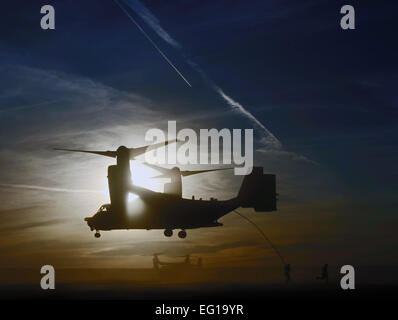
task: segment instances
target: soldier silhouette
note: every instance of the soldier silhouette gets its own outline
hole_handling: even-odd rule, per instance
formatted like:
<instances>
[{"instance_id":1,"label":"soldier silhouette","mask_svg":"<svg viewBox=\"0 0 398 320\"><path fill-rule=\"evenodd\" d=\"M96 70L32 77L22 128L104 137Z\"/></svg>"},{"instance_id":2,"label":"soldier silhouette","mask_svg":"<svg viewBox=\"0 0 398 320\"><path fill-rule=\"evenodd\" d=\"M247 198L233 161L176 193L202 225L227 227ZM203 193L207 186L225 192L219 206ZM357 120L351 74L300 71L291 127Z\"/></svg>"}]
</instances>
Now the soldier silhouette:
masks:
<instances>
[{"instance_id":1,"label":"soldier silhouette","mask_svg":"<svg viewBox=\"0 0 398 320\"><path fill-rule=\"evenodd\" d=\"M325 280L325 283L328 283L328 264L326 264L322 267L321 276L316 278L318 280Z\"/></svg>"},{"instance_id":2,"label":"soldier silhouette","mask_svg":"<svg viewBox=\"0 0 398 320\"><path fill-rule=\"evenodd\" d=\"M290 282L291 278L290 276L291 268L290 264L286 264L284 268L284 272L286 280L286 284L288 284Z\"/></svg>"}]
</instances>

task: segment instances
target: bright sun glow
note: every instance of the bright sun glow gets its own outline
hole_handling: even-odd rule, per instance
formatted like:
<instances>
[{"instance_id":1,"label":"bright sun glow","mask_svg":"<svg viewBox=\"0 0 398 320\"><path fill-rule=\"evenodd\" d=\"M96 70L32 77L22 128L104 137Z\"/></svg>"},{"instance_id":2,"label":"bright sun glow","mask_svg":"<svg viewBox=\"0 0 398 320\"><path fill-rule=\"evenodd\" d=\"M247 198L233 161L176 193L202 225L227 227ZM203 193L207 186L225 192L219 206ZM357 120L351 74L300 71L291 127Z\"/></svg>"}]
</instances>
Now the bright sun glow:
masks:
<instances>
[{"instance_id":1,"label":"bright sun glow","mask_svg":"<svg viewBox=\"0 0 398 320\"><path fill-rule=\"evenodd\" d=\"M159 172L146 166L138 161L134 160L130 162L130 168L132 176L132 182L136 185L148 189L159 192L163 192L163 186L162 179L151 178L159 174ZM137 199L138 197L137 195L130 193L128 200L131 201Z\"/></svg>"},{"instance_id":2,"label":"bright sun glow","mask_svg":"<svg viewBox=\"0 0 398 320\"><path fill-rule=\"evenodd\" d=\"M163 186L164 182L167 182L167 179L163 179L151 178L159 174L159 172L146 166L137 160L130 161L130 167L132 178L132 182L136 185L148 189L159 192L163 192ZM107 180L103 182L105 187L104 192L109 198L109 191L108 182ZM134 200L138 198L136 194L129 193L128 200L129 202Z\"/></svg>"}]
</instances>

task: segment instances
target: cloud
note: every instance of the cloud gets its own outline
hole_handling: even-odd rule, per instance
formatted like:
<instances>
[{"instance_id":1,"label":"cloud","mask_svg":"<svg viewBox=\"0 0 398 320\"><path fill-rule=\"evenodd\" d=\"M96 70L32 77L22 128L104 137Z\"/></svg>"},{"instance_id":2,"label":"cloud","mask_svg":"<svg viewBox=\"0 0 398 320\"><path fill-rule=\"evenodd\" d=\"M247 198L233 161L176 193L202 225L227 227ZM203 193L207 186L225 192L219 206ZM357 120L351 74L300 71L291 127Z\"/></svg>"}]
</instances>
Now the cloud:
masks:
<instances>
[{"instance_id":1,"label":"cloud","mask_svg":"<svg viewBox=\"0 0 398 320\"><path fill-rule=\"evenodd\" d=\"M44 191L57 192L78 193L102 193L104 192L99 190L79 189L69 189L63 188L47 187L31 185L17 184L6 184L0 183L0 187L8 188L27 189Z\"/></svg>"},{"instance_id":2,"label":"cloud","mask_svg":"<svg viewBox=\"0 0 398 320\"><path fill-rule=\"evenodd\" d=\"M270 145L277 149L281 148L282 145L278 139L256 118L238 102L234 100L229 96L224 93L221 89L217 87L216 89L217 91L226 102L230 105L232 109L242 113L243 115L254 122L258 127L264 131L265 135L265 136L262 141L264 145Z\"/></svg>"},{"instance_id":3,"label":"cloud","mask_svg":"<svg viewBox=\"0 0 398 320\"><path fill-rule=\"evenodd\" d=\"M48 105L54 104L60 102L60 100L53 100L51 101L45 101L37 103L17 106L12 107L0 110L0 113L9 112L13 112L21 110L31 109L32 108L36 108Z\"/></svg>"},{"instance_id":4,"label":"cloud","mask_svg":"<svg viewBox=\"0 0 398 320\"><path fill-rule=\"evenodd\" d=\"M119 90L97 81L71 74L22 66L8 65L0 69L3 75L0 79L0 86L9 93L15 92L17 94L0 97L0 103L3 107L2 111L14 111L5 113L0 120L1 126L0 131L8 131L9 139L1 141L3 150L8 148L14 150L20 146L25 151L34 151L39 143L42 149L44 144L48 143L47 148L56 146L65 143L79 145L81 140L94 140L98 141L105 136L109 139L115 140L125 128L133 126L142 128L164 118L162 112L153 110L153 104L151 100L138 95Z\"/></svg>"},{"instance_id":5,"label":"cloud","mask_svg":"<svg viewBox=\"0 0 398 320\"><path fill-rule=\"evenodd\" d=\"M251 121L263 131L264 136L260 141L265 147L281 149L281 143L258 119L239 103L235 101L229 96L224 93L222 89L213 82L197 64L183 54L187 63L193 67L219 96L234 110L240 113ZM158 34L163 40L171 45L182 53L182 46L167 33L161 26L159 21L142 3L137 0L124 0L130 7L133 10L146 22L148 26ZM140 28L135 21L133 22ZM153 41L149 38L151 42Z\"/></svg>"},{"instance_id":6,"label":"cloud","mask_svg":"<svg viewBox=\"0 0 398 320\"><path fill-rule=\"evenodd\" d=\"M28 116L31 124L36 120L52 120L49 124L55 123L59 125L74 116L74 124L78 121L89 121L90 127L111 126L118 122L118 118L132 114L139 120L154 118L155 113L151 111L151 101L141 96L120 90L91 79L58 71L46 70L18 65L7 65L0 67L1 74L0 85L10 94L6 96L0 96L0 102L2 106L2 111L12 110L18 114L24 121ZM41 118L36 118L39 111L47 111L40 114ZM79 115L79 120L75 117ZM9 116L5 113L4 117Z\"/></svg>"},{"instance_id":7,"label":"cloud","mask_svg":"<svg viewBox=\"0 0 398 320\"><path fill-rule=\"evenodd\" d=\"M23 202L32 201L48 200L50 196L46 192L58 193L60 198L62 193L68 194L89 193L100 195L106 193L106 166L111 161L99 157L83 155L66 154L52 150L54 147L93 148L100 150L104 148L115 149L121 144L129 146L139 146L144 143L144 132L159 120L163 122L164 116L161 111L154 112L152 100L126 92L87 78L61 72L14 65L1 66L2 75L0 82L1 87L10 94L6 96L0 96L0 105L8 110L14 109L13 112L5 112L0 118L0 132L9 138L0 140L0 165L3 169L0 173L1 200L3 205L11 205L13 197L19 197ZM35 197L32 193L28 195L25 190L45 191ZM101 175L97 177L93 174L93 168L97 168ZM53 103L42 103L49 100Z\"/></svg>"},{"instance_id":8,"label":"cloud","mask_svg":"<svg viewBox=\"0 0 398 320\"><path fill-rule=\"evenodd\" d=\"M13 226L3 227L0 228L0 232L4 232L23 231L32 228L49 226L60 223L64 221L63 219L51 219L53 220L48 220L37 222L33 222L16 225Z\"/></svg>"},{"instance_id":9,"label":"cloud","mask_svg":"<svg viewBox=\"0 0 398 320\"><path fill-rule=\"evenodd\" d=\"M0 216L2 220L2 224L0 230L6 229L10 227L9 223L19 224L17 223L23 224L29 222L33 219L40 217L40 212L42 212L45 207L38 206L34 206L27 206L16 208L5 208L0 210Z\"/></svg>"},{"instance_id":10,"label":"cloud","mask_svg":"<svg viewBox=\"0 0 398 320\"><path fill-rule=\"evenodd\" d=\"M180 49L181 45L174 39L173 39L171 35L164 30L159 21L140 1L136 0L124 0L125 3L131 8L150 26L158 35L161 38L169 44L176 48Z\"/></svg>"}]
</instances>

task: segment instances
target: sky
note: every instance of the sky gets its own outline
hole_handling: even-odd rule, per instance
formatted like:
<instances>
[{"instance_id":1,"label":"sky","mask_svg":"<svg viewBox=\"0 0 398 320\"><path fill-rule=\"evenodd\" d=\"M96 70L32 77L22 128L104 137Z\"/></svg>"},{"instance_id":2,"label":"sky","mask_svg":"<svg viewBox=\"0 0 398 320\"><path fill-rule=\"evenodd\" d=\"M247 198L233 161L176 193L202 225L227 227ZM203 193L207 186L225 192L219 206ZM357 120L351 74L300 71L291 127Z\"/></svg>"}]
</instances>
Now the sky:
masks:
<instances>
[{"instance_id":1,"label":"sky","mask_svg":"<svg viewBox=\"0 0 398 320\"><path fill-rule=\"evenodd\" d=\"M325 0L207 1L189 0L151 1L137 0L79 1L13 1L5 0L2 11L8 12L0 22L0 239L0 259L3 267L36 267L46 264L63 267L152 267L152 254L156 252L172 255L191 253L202 256L207 266L227 267L246 266L276 266L281 263L275 253L247 223L232 213L221 219L223 227L188 231L187 239L165 238L162 231L105 231L100 239L95 239L83 220L108 201L106 169L115 160L84 154L70 154L54 151L54 147L114 150L119 146L137 147L145 144L145 132L151 128L167 129L167 120L177 120L177 129L226 128L253 128L255 143L254 163L277 175L279 199L277 213L255 213L248 209L241 210L262 228L287 260L294 265L312 266L327 263L335 265L396 265L396 219L398 164L397 48L394 31L397 27L396 6L389 1L331 1ZM237 194L242 178L225 171L184 178L183 196L227 199ZM356 10L356 30L340 29L340 7L349 2ZM43 4L55 5L56 30L42 30L40 9ZM155 189L162 190L162 183L152 183Z\"/></svg>"}]
</instances>

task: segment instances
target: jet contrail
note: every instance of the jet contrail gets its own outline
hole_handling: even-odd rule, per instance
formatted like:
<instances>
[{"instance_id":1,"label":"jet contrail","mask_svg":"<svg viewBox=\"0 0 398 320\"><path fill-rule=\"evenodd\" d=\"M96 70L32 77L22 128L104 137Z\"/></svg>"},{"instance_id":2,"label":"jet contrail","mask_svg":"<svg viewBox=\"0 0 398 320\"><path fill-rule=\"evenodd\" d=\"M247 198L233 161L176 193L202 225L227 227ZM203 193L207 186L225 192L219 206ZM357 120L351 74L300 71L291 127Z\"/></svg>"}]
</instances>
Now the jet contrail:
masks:
<instances>
[{"instance_id":1,"label":"jet contrail","mask_svg":"<svg viewBox=\"0 0 398 320\"><path fill-rule=\"evenodd\" d=\"M256 117L247 110L238 102L234 100L223 92L221 88L214 86L215 89L225 101L229 104L232 109L236 109L238 110L245 116L251 120L267 134L266 138L265 136L266 141L273 144L275 148L279 149L282 146L280 141L259 121Z\"/></svg>"},{"instance_id":2,"label":"jet contrail","mask_svg":"<svg viewBox=\"0 0 398 320\"><path fill-rule=\"evenodd\" d=\"M280 141L268 130L265 127L258 119L239 103L234 100L222 91L205 73L199 66L183 53L184 58L189 65L200 74L205 81L209 84L212 89L216 91L231 108L236 110L246 117L264 132L264 138L261 139L261 143L265 145L271 144L276 148L280 149L281 145ZM166 42L176 49L182 51L182 46L163 29L158 20L139 0L124 0L123 2L128 6L147 23L148 26L152 29Z\"/></svg>"},{"instance_id":3,"label":"jet contrail","mask_svg":"<svg viewBox=\"0 0 398 320\"><path fill-rule=\"evenodd\" d=\"M177 73L187 84L190 87L192 87L190 83L174 65L156 44L134 19L120 3L118 0L114 0L115 2L123 11L129 18L137 27L141 32L153 46L165 60Z\"/></svg>"}]
</instances>

